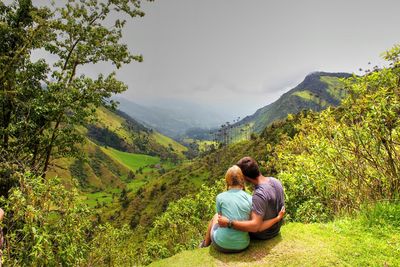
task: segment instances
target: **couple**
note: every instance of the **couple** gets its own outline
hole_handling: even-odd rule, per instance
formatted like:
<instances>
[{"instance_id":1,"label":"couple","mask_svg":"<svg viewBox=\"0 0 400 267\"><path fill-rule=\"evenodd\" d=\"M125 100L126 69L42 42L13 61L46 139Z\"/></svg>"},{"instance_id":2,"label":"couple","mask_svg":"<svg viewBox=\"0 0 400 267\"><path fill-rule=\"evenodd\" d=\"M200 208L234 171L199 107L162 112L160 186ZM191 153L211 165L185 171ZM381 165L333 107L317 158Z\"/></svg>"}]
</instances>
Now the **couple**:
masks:
<instances>
[{"instance_id":1,"label":"couple","mask_svg":"<svg viewBox=\"0 0 400 267\"><path fill-rule=\"evenodd\" d=\"M241 252L249 246L250 238L264 240L269 239L278 235L281 225L281 220L285 213L284 202L284 193L281 183L276 179L272 177L265 177L260 173L258 165L255 160L249 157L244 157L235 165L228 169L225 178L227 185L227 191L219 194L216 199L216 209L217 213L210 222L208 228L205 238L199 247L206 247L212 244L217 250L227 253ZM253 196L250 195L244 191L245 185L245 180L249 182L255 186Z\"/></svg>"}]
</instances>

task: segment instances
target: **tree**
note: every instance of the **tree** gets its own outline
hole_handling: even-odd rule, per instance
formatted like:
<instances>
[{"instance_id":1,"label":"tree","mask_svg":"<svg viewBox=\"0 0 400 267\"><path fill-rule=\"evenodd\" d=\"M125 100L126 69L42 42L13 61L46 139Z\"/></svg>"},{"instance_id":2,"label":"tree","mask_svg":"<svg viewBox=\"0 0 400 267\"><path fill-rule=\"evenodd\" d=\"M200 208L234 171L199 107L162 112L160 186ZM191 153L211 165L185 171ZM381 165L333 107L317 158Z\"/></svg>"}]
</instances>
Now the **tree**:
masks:
<instances>
[{"instance_id":1,"label":"tree","mask_svg":"<svg viewBox=\"0 0 400 267\"><path fill-rule=\"evenodd\" d=\"M0 99L2 106L0 113L1 126L0 131L0 163L3 170L7 169L11 171L30 169L34 174L45 175L52 160L62 157L79 156L79 150L76 144L83 141L83 137L77 130L79 125L84 125L89 121L93 120L96 107L101 105L114 106L113 102L107 101L111 95L126 90L126 85L116 79L115 72L103 73L94 78L80 73L82 66L104 62L111 63L116 69L133 61L142 61L141 55L131 55L127 46L121 42L123 27L127 21L116 18L125 14L130 17L143 16L139 0L93 0L87 1L69 0L63 7L34 7L31 0L20 0L8 5L0 2L0 31L2 35L0 42ZM39 49L47 51L56 61L52 64L43 59L33 62L30 55ZM3 181L7 181L11 176L4 171L0 174ZM122 15L115 16L117 12Z\"/></svg>"},{"instance_id":2,"label":"tree","mask_svg":"<svg viewBox=\"0 0 400 267\"><path fill-rule=\"evenodd\" d=\"M121 205L123 208L127 208L130 202L129 198L128 197L128 193L126 189L124 188L123 188L120 195L119 200L121 204Z\"/></svg>"},{"instance_id":3,"label":"tree","mask_svg":"<svg viewBox=\"0 0 400 267\"><path fill-rule=\"evenodd\" d=\"M134 180L136 176L134 172L131 170L128 172L128 176L127 177L129 181Z\"/></svg>"}]
</instances>

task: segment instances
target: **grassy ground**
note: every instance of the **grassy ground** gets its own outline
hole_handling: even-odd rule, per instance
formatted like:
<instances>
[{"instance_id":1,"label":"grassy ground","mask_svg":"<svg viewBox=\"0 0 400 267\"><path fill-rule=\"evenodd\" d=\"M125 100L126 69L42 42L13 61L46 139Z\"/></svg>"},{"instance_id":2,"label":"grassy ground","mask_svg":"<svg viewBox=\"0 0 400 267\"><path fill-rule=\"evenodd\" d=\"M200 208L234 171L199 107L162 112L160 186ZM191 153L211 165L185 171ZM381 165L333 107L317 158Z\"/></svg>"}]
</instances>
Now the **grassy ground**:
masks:
<instances>
[{"instance_id":1,"label":"grassy ground","mask_svg":"<svg viewBox=\"0 0 400 267\"><path fill-rule=\"evenodd\" d=\"M250 247L244 252L237 254L222 254L211 248L196 249L192 251L185 251L170 258L155 262L149 266L400 266L400 233L399 228L384 227L376 226L368 227L358 220L340 220L335 222L326 224L312 224L290 223L283 226L281 233L278 237L268 241L252 241Z\"/></svg>"},{"instance_id":2,"label":"grassy ground","mask_svg":"<svg viewBox=\"0 0 400 267\"><path fill-rule=\"evenodd\" d=\"M108 192L102 191L103 192L88 193L84 194L84 201L89 207L93 208L98 204L109 204L113 202L112 194Z\"/></svg>"},{"instance_id":3,"label":"grassy ground","mask_svg":"<svg viewBox=\"0 0 400 267\"><path fill-rule=\"evenodd\" d=\"M113 158L116 159L125 166L133 171L135 171L140 168L146 167L146 166L160 163L160 159L157 157L150 156L141 154L136 154L132 153L124 152L111 148L103 148L102 150Z\"/></svg>"}]
</instances>

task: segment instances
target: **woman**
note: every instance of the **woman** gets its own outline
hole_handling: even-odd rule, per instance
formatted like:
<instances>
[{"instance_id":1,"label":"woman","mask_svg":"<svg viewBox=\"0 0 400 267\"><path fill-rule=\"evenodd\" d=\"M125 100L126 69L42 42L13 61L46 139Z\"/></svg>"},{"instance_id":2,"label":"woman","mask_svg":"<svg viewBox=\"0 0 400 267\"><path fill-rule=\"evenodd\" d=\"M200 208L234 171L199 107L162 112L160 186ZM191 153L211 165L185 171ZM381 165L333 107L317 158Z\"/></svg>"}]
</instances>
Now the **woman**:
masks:
<instances>
[{"instance_id":1,"label":"woman","mask_svg":"<svg viewBox=\"0 0 400 267\"><path fill-rule=\"evenodd\" d=\"M216 208L217 212L209 224L205 239L200 245L200 247L206 247L212 244L218 251L229 253L240 252L246 249L250 242L249 234L232 228L223 228L218 226L218 214L222 215L232 220L248 220L251 212L252 200L251 202L252 196L244 191L244 178L241 169L235 165L228 169L225 176L227 187L227 191L219 194L216 199ZM284 214L281 211L277 217L264 222L261 228L265 229L280 221Z\"/></svg>"}]
</instances>

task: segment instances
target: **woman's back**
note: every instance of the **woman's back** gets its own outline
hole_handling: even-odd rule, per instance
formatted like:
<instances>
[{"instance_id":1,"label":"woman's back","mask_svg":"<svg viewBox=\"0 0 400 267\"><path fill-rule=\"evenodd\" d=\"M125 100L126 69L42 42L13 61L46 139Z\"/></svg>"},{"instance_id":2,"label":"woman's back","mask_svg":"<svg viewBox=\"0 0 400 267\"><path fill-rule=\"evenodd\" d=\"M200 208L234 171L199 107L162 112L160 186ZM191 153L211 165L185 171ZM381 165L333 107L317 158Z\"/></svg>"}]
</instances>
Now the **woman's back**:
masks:
<instances>
[{"instance_id":1,"label":"woman's back","mask_svg":"<svg viewBox=\"0 0 400 267\"><path fill-rule=\"evenodd\" d=\"M250 215L251 209L251 195L240 189L231 189L219 194L216 199L217 213L222 215L232 220L248 220ZM237 230L230 228L218 228L214 233L213 237L217 245L221 247L227 249L231 249L238 250L245 249L249 245L250 239L248 233Z\"/></svg>"}]
</instances>

